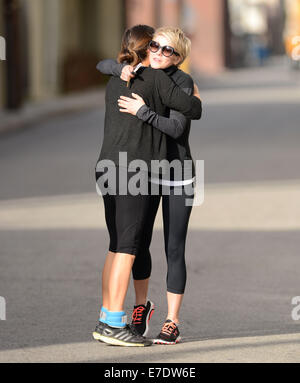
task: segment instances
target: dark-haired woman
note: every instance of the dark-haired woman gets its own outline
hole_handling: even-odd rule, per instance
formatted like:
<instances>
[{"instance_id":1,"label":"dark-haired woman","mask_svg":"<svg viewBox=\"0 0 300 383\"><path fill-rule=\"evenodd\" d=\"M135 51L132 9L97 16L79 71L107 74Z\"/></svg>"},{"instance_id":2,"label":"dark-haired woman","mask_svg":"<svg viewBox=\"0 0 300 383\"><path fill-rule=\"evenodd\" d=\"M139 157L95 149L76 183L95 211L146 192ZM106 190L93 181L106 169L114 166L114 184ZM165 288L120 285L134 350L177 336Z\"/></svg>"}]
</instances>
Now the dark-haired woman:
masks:
<instances>
[{"instance_id":1,"label":"dark-haired woman","mask_svg":"<svg viewBox=\"0 0 300 383\"><path fill-rule=\"evenodd\" d=\"M148 254L139 251L142 247L145 230L145 223L152 207L150 193L133 195L123 193L124 184L123 179L128 177L128 184L138 173L141 178L141 171L136 172L130 177L128 165L132 161L137 161L139 170L145 163L144 176L148 180L148 169L152 169L152 160L160 161L167 158L166 135L140 119L119 110L118 101L121 96L130 96L134 93L142 96L149 107L160 115L167 116L170 108L180 111L188 118L197 119L201 117L202 106L199 98L185 94L163 71L148 68L149 63L147 53L147 48L152 36L148 26L136 26L125 32L122 44L123 56L128 64L141 62L143 65L129 84L116 77L111 77L106 87L106 111L103 143L96 167L96 175L98 183L101 177L100 187L103 197L105 209L105 216L110 238L109 252L106 259L102 274L102 283L103 305L101 309L99 324L93 334L94 338L111 344L130 346L148 346L152 343L136 333L127 323L126 315L124 311L124 304L133 263L137 258L143 264L141 257L145 256L146 263ZM107 178L110 168L117 166L115 190L110 184L110 178ZM126 164L120 160L120 153L126 153ZM103 171L108 168L107 174Z\"/></svg>"},{"instance_id":2,"label":"dark-haired woman","mask_svg":"<svg viewBox=\"0 0 300 383\"><path fill-rule=\"evenodd\" d=\"M164 230L165 250L168 265L167 282L167 290L168 312L160 333L154 341L155 343L172 344L178 343L181 339L178 328L179 320L179 314L186 283L185 247L188 224L193 203L186 205L185 187L193 186L195 179L195 171L189 145L190 121L179 112L171 110L169 118L158 115L146 105L141 97L133 94L134 100L122 97L119 105L128 113L135 115L142 120L150 123L156 128L167 134L167 153L168 161L178 160L183 164L188 164L185 173L152 181L170 187L170 193L162 196L162 203ZM172 79L178 85L190 96L194 91L194 84L192 78L177 68L190 53L191 43L181 29L173 27L163 27L156 30L152 40L149 45L150 49L150 64L152 68L164 70ZM148 270L139 262L140 258L138 256L133 266L133 273L136 298L136 305L133 311L132 324L141 335L148 328L147 317L152 306L152 302L147 300L148 285L151 272L151 260L147 262ZM125 81L130 77L135 77L131 73L133 69L131 65L120 64L113 60L102 60L97 67L102 73L120 76ZM154 218L149 215L146 233L142 251L150 257L149 246L151 241ZM152 202L156 208L157 200L153 199ZM187 196L192 201L193 195Z\"/></svg>"}]
</instances>

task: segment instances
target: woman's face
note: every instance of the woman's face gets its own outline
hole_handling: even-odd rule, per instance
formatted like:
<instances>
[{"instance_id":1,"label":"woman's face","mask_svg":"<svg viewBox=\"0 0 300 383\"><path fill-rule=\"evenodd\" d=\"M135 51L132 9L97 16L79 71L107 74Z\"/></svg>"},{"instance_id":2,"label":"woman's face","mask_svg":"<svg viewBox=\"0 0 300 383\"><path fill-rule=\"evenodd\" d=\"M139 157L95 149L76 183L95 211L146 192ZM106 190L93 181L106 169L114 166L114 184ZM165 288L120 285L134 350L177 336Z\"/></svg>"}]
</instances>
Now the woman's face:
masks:
<instances>
[{"instance_id":1,"label":"woman's face","mask_svg":"<svg viewBox=\"0 0 300 383\"><path fill-rule=\"evenodd\" d=\"M155 69L162 69L167 68L172 65L177 65L180 61L180 57L174 54L172 56L166 57L162 54L162 50L160 48L157 53L151 52L149 49L149 54L150 66ZM172 45L169 39L163 36L159 35L153 38L153 40L157 42L162 47L167 45L172 47Z\"/></svg>"}]
</instances>

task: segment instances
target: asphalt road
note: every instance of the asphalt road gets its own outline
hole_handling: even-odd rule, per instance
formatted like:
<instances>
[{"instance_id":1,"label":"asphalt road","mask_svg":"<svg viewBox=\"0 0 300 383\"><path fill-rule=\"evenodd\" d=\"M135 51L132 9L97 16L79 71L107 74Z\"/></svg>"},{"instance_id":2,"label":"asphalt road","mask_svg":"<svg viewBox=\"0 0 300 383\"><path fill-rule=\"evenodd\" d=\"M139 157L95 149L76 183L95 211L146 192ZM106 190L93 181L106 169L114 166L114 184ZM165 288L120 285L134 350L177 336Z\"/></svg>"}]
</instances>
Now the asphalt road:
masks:
<instances>
[{"instance_id":1,"label":"asphalt road","mask_svg":"<svg viewBox=\"0 0 300 383\"><path fill-rule=\"evenodd\" d=\"M188 279L185 297L182 308L180 329L184 342L174 347L153 346L144 350L110 347L92 340L91 335L96 323L100 306L100 274L109 243L104 221L102 200L96 193L93 173L102 138L104 112L103 108L49 118L28 129L0 136L0 172L1 176L0 199L0 295L6 299L6 321L0 321L0 361L98 361L102 362L185 361L233 362L238 361L300 361L300 321L292 318L292 298L300 295L299 221L300 173L299 84L282 68L240 71L237 78L223 75L223 86L218 89L206 89L201 91L204 104L203 119L192 123L191 146L194 159L204 160L205 174L205 204L193 208L186 249ZM163 245L161 214L159 210L152 242L153 269L149 295L157 308L151 320L150 338L158 334L166 314L165 280L166 266ZM134 292L131 284L126 302L128 316L134 302Z\"/></svg>"}]
</instances>

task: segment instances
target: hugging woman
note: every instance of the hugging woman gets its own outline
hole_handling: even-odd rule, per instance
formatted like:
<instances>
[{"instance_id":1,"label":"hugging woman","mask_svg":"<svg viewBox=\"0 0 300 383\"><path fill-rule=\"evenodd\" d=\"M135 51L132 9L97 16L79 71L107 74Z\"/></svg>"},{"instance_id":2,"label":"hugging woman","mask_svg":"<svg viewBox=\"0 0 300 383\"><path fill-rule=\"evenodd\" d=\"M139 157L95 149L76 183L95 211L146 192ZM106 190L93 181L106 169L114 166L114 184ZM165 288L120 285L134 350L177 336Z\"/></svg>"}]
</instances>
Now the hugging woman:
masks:
<instances>
[{"instance_id":1,"label":"hugging woman","mask_svg":"<svg viewBox=\"0 0 300 383\"><path fill-rule=\"evenodd\" d=\"M147 169L138 172L140 177L142 172L148 183L148 171L151 167L151 161L168 159L168 145L166 133L144 120L127 112L127 106L133 93L139 95L149 108L159 116L168 118L170 109L179 111L189 119L200 119L202 110L201 101L192 95L188 95L179 88L168 76L164 71L149 67L149 44L152 40L155 31L151 27L139 25L127 30L124 35L119 60L134 67L138 64L143 64L129 83L116 76L111 76L106 89L106 106L104 136L102 147L96 166L96 179L103 197L106 222L110 239L109 251L107 255L102 273L102 295L103 299L99 322L93 334L94 338L107 343L128 346L147 346L152 343L144 338L136 325L128 326L124 306L132 265L136 268L133 272L139 274L135 282L135 290L141 291L145 295L151 270L151 261L149 249L154 221L159 202L159 196L153 196L149 194L125 194L120 190L124 188L124 178L126 185L137 175L136 168L133 173L120 160L120 153L126 152L128 163L136 159L141 169L141 160L147 165ZM116 188L110 185L110 175L115 165L118 169L116 175ZM155 178L160 180L162 175L158 173Z\"/></svg>"}]
</instances>

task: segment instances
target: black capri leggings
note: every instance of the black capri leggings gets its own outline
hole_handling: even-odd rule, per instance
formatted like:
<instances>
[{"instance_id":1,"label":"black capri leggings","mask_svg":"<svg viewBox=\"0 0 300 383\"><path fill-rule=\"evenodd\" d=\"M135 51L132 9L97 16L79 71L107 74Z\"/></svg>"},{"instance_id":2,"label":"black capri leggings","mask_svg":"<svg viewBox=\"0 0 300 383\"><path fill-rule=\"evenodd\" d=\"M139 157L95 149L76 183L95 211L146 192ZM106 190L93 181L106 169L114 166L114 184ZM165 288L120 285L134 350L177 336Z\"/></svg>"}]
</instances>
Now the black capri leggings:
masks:
<instances>
[{"instance_id":1,"label":"black capri leggings","mask_svg":"<svg viewBox=\"0 0 300 383\"><path fill-rule=\"evenodd\" d=\"M164 229L165 251L167 262L167 291L172 293L183 294L185 289L186 281L185 246L189 220L191 212L192 206L186 206L186 199L193 199L193 195L187 195L183 186L170 187L170 195L151 196L149 213L146 219L146 224L141 247L139 251L140 256L136 257L132 270L134 279L139 280L149 278L151 274L151 255L149 249L152 236L155 217L161 197L162 199L163 223ZM181 189L181 195L175 195L175 189Z\"/></svg>"},{"instance_id":2,"label":"black capri leggings","mask_svg":"<svg viewBox=\"0 0 300 383\"><path fill-rule=\"evenodd\" d=\"M139 249L143 247L145 225L149 212L151 199L151 195L145 195L141 194L133 195L129 193L123 195L121 189L121 185L119 173L123 176L127 175L129 181L136 173L132 174L128 174L126 168L122 169L118 167L116 175L116 184L114 186L109 182L100 179L107 172L96 172L96 181L103 197L106 223L109 234L109 251L121 253L125 253L145 258L148 263L150 258L147 253L140 252ZM127 182L122 182L122 188L129 185ZM145 174L145 182L148 182L148 174ZM107 188L108 193L105 192Z\"/></svg>"}]
</instances>

